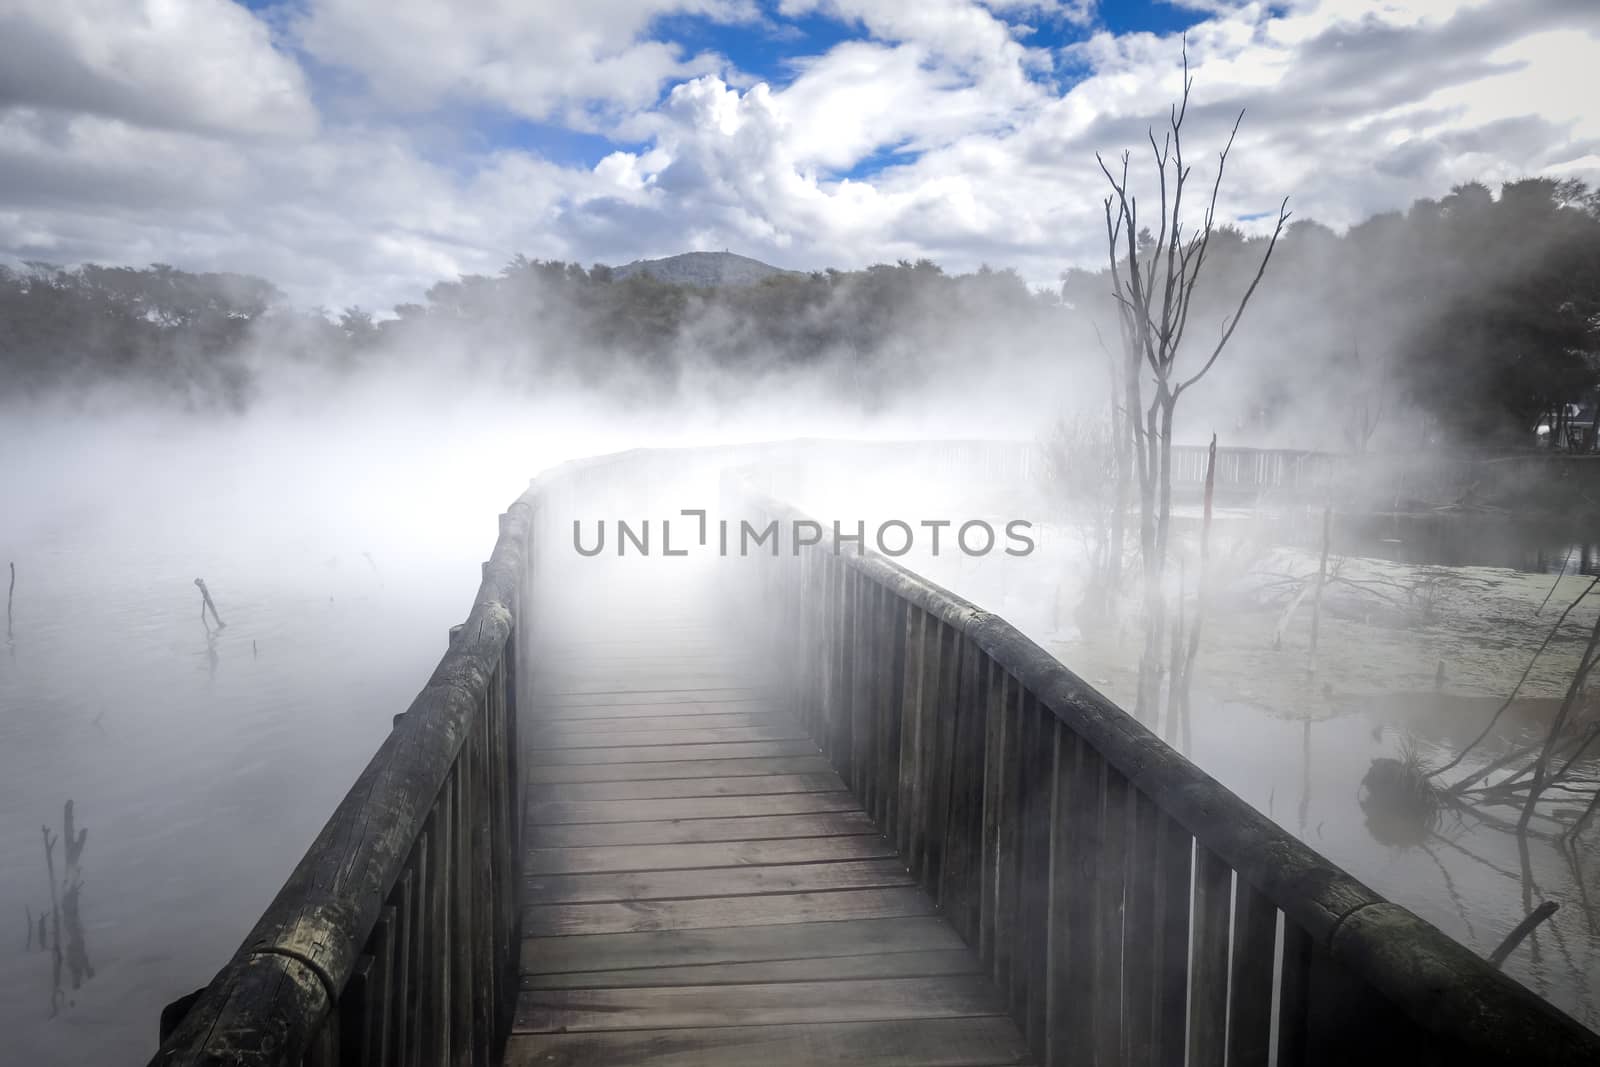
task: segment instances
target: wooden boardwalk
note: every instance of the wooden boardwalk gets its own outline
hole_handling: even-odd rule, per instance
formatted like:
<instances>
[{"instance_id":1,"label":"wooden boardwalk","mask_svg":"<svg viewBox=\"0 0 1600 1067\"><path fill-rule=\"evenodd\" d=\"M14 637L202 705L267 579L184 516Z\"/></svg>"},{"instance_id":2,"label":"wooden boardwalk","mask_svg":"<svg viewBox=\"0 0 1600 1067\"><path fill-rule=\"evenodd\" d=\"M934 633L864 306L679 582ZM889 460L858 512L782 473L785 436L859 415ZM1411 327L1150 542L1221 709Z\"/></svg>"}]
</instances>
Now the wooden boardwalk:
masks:
<instances>
[{"instance_id":1,"label":"wooden boardwalk","mask_svg":"<svg viewBox=\"0 0 1600 1067\"><path fill-rule=\"evenodd\" d=\"M574 601L553 606L562 628L539 642L536 707L522 721L527 792L521 991L505 1061L514 1067L641 1064L703 1067L897 1064L903 1067L1021 1064L1028 1062L1025 1044L996 988L800 725L778 708L709 599L711 583L658 563L650 589L630 582L625 618L593 600L587 613Z\"/></svg>"},{"instance_id":2,"label":"wooden boardwalk","mask_svg":"<svg viewBox=\"0 0 1600 1067\"><path fill-rule=\"evenodd\" d=\"M168 1005L153 1067L432 1067L436 1065L758 1067L1146 1064L1544 1064L1595 1067L1600 1038L1413 914L1377 895L1207 776L1007 623L889 561L800 542L801 512L723 468L749 451L640 452L574 463L542 477L506 511L470 611L430 675L240 946L205 987ZM788 528L768 554L726 559L670 549L663 519L651 555L585 557L573 551L579 523L678 514L672 544L710 540L683 520L700 512Z\"/></svg>"}]
</instances>

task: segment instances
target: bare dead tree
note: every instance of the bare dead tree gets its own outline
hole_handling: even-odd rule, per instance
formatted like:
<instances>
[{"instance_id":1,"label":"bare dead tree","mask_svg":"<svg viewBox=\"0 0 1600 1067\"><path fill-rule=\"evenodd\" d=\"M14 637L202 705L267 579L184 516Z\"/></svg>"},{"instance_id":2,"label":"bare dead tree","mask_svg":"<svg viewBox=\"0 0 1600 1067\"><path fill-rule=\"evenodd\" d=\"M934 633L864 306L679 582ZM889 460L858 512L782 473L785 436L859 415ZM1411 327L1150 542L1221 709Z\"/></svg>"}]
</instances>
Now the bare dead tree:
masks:
<instances>
[{"instance_id":1,"label":"bare dead tree","mask_svg":"<svg viewBox=\"0 0 1600 1067\"><path fill-rule=\"evenodd\" d=\"M1183 131L1193 81L1184 44L1182 97L1170 110L1167 130L1159 144L1152 128L1148 138L1160 191L1159 231L1147 255L1141 248L1137 196L1130 191L1131 152L1122 153L1120 172L1114 172L1097 152L1096 159L1113 192L1103 200L1109 263L1122 340L1121 388L1140 496L1140 547L1144 573L1145 649L1141 662L1136 714L1145 717L1155 714L1166 619L1164 581L1171 520L1171 445L1176 406L1181 396L1206 376L1222 354L1258 286L1289 216L1286 197L1280 205L1276 226L1252 280L1222 324L1220 335L1191 374L1179 370L1196 287L1203 273L1215 224L1216 205L1228 157L1244 114L1242 109L1219 156L1204 214L1199 226L1185 225L1184 208L1192 169L1184 158ZM1146 404L1142 377L1151 375L1153 395Z\"/></svg>"}]
</instances>

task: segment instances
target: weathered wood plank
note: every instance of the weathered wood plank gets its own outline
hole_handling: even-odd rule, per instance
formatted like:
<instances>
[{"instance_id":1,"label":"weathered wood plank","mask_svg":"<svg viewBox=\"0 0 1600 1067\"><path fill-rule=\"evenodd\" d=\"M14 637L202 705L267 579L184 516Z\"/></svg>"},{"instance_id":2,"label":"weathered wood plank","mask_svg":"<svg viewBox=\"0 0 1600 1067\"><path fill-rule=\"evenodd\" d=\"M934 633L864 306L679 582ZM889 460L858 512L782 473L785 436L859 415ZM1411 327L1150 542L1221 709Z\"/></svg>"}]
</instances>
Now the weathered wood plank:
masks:
<instances>
[{"instance_id":1,"label":"weathered wood plank","mask_svg":"<svg viewBox=\"0 0 1600 1067\"><path fill-rule=\"evenodd\" d=\"M603 764L675 761L689 761L808 756L818 755L818 748L808 740L711 744L669 744L588 749L527 750L524 757L529 766Z\"/></svg>"},{"instance_id":2,"label":"weathered wood plank","mask_svg":"<svg viewBox=\"0 0 1600 1067\"><path fill-rule=\"evenodd\" d=\"M566 802L585 801L666 799L686 797L747 796L836 792L845 790L844 784L838 775L831 773L653 780L617 782L543 783L530 789L527 796L531 802L558 801Z\"/></svg>"},{"instance_id":3,"label":"weathered wood plank","mask_svg":"<svg viewBox=\"0 0 1600 1067\"><path fill-rule=\"evenodd\" d=\"M1009 1019L993 1016L835 1024L824 1028L808 1025L754 1026L691 1030L611 1031L546 1035L514 1034L506 1051L505 1067L590 1067L596 1063L624 1067L647 1063L654 1067L855 1067L999 1067L1026 1063L1026 1051Z\"/></svg>"},{"instance_id":4,"label":"weathered wood plank","mask_svg":"<svg viewBox=\"0 0 1600 1067\"><path fill-rule=\"evenodd\" d=\"M880 761L878 803L872 814L887 833L895 833L899 823L899 794L903 692L908 646L907 618L902 601L884 589L882 608L887 645L879 673L882 690L879 699L877 747Z\"/></svg>"},{"instance_id":5,"label":"weathered wood plank","mask_svg":"<svg viewBox=\"0 0 1600 1067\"><path fill-rule=\"evenodd\" d=\"M706 693L721 690L743 694L768 691L764 678L756 675L743 675L715 669L683 671L647 668L642 670L626 671L602 668L591 673L566 675L543 679L548 688L540 690L539 699L563 701L574 695L604 695L637 700L639 695L681 692Z\"/></svg>"},{"instance_id":6,"label":"weathered wood plank","mask_svg":"<svg viewBox=\"0 0 1600 1067\"><path fill-rule=\"evenodd\" d=\"M1056 1032L1046 1033L1053 959L1058 959L1065 943L1065 922L1053 921L1051 905L1054 839L1060 826L1055 813L1058 806L1056 760L1058 736L1065 731L1031 694L1025 694L1019 715L1021 758L1018 770L1020 791L1019 828L1018 919L1016 923L1010 1002L1013 1016L1018 1019L1031 1048L1042 1058L1048 1039L1054 1041Z\"/></svg>"},{"instance_id":7,"label":"weathered wood plank","mask_svg":"<svg viewBox=\"0 0 1600 1067\"><path fill-rule=\"evenodd\" d=\"M529 876L525 881L527 901L541 905L601 901L640 901L706 897L730 897L770 893L809 892L885 887L911 884L912 878L895 858L685 870L617 872Z\"/></svg>"},{"instance_id":8,"label":"weathered wood plank","mask_svg":"<svg viewBox=\"0 0 1600 1067\"><path fill-rule=\"evenodd\" d=\"M1233 921L1227 1050L1227 1063L1235 1067L1265 1067L1271 1060L1271 1034L1278 911L1246 882L1240 879L1236 884Z\"/></svg>"},{"instance_id":9,"label":"weathered wood plank","mask_svg":"<svg viewBox=\"0 0 1600 1067\"><path fill-rule=\"evenodd\" d=\"M1157 830L1161 812L1147 796L1135 790L1130 793L1131 812L1123 935L1123 1061L1135 1067L1153 1066L1156 1008L1160 980L1158 948L1157 875Z\"/></svg>"},{"instance_id":10,"label":"weathered wood plank","mask_svg":"<svg viewBox=\"0 0 1600 1067\"><path fill-rule=\"evenodd\" d=\"M876 827L864 813L857 811L808 814L615 823L564 824L529 827L526 832L527 843L536 848L560 848L709 842L858 835L877 835Z\"/></svg>"},{"instance_id":11,"label":"weathered wood plank","mask_svg":"<svg viewBox=\"0 0 1600 1067\"><path fill-rule=\"evenodd\" d=\"M1122 774L1102 762L1098 779L1099 806L1094 893L1094 1017L1096 1033L1096 1063L1119 1064L1126 1062L1123 1009L1125 1004L1123 959L1126 868L1129 840L1130 785Z\"/></svg>"},{"instance_id":12,"label":"weathered wood plank","mask_svg":"<svg viewBox=\"0 0 1600 1067\"><path fill-rule=\"evenodd\" d=\"M719 842L703 844L673 844L527 850L523 869L527 875L541 875L753 866L780 863L815 863L833 861L889 858L896 855L891 844L878 835L864 835Z\"/></svg>"},{"instance_id":13,"label":"weathered wood plank","mask_svg":"<svg viewBox=\"0 0 1600 1067\"><path fill-rule=\"evenodd\" d=\"M751 654L753 650L728 632L726 627L674 632L674 622L650 617L639 621L643 624L634 632L638 635L626 641L615 641L628 631L611 631L567 642L564 647L544 644L540 651L565 655L552 669L554 678L575 675L595 666L624 666L635 664L658 668L664 673L693 669L721 668L729 672L764 673L766 665ZM629 608L648 606L631 597Z\"/></svg>"},{"instance_id":14,"label":"weathered wood plank","mask_svg":"<svg viewBox=\"0 0 1600 1067\"><path fill-rule=\"evenodd\" d=\"M906 605L906 649L902 667L900 718L899 784L893 838L910 868L920 870L922 844L921 811L923 780L921 765L924 748L922 737L926 718L923 713L925 687L927 672L925 661L927 655L926 628L930 625L925 614L911 605Z\"/></svg>"},{"instance_id":15,"label":"weathered wood plank","mask_svg":"<svg viewBox=\"0 0 1600 1067\"><path fill-rule=\"evenodd\" d=\"M958 949L722 964L679 966L524 976L522 989L629 988L858 980L974 974L980 968L976 957L969 949Z\"/></svg>"},{"instance_id":16,"label":"weathered wood plank","mask_svg":"<svg viewBox=\"0 0 1600 1067\"><path fill-rule=\"evenodd\" d=\"M530 719L531 729L528 736L533 747L552 747L544 744L546 738L566 739L572 736L586 736L590 734L624 734L638 732L668 731L792 725L792 716L776 711L760 713L734 711L723 713L694 713L678 715L646 715L619 717L588 716L551 720Z\"/></svg>"},{"instance_id":17,"label":"weathered wood plank","mask_svg":"<svg viewBox=\"0 0 1600 1067\"><path fill-rule=\"evenodd\" d=\"M532 695L536 717L542 713L542 709L557 707L574 708L585 707L589 708L649 704L770 701L776 696L768 687L735 686L734 687L613 689L605 691L565 691L553 688L543 688Z\"/></svg>"},{"instance_id":18,"label":"weathered wood plank","mask_svg":"<svg viewBox=\"0 0 1600 1067\"><path fill-rule=\"evenodd\" d=\"M931 665L934 672L925 693L925 713L930 718L925 730L926 758L923 769L928 781L922 813L925 850L918 871L930 892L941 893L946 829L949 825L952 773L956 733L961 634L954 628L940 621L931 637L938 650L937 658Z\"/></svg>"},{"instance_id":19,"label":"weathered wood plank","mask_svg":"<svg viewBox=\"0 0 1600 1067\"><path fill-rule=\"evenodd\" d=\"M1279 984L1276 1062L1287 1066L1307 1063L1309 1057L1310 983L1314 949L1310 937L1294 923L1285 921L1283 925L1283 942Z\"/></svg>"},{"instance_id":20,"label":"weathered wood plank","mask_svg":"<svg viewBox=\"0 0 1600 1067\"><path fill-rule=\"evenodd\" d=\"M959 931L974 944L981 943L980 916L982 889L984 776L987 766L987 672L990 660L974 645L964 640L959 643L959 668L957 678L950 789L940 901Z\"/></svg>"},{"instance_id":21,"label":"weathered wood plank","mask_svg":"<svg viewBox=\"0 0 1600 1067\"><path fill-rule=\"evenodd\" d=\"M1189 993L1189 943L1191 932L1191 890L1192 860L1196 849L1194 840L1181 824L1164 814L1157 819L1155 924L1156 984L1152 1024L1151 1063L1162 1064L1180 1059L1184 1055L1187 1000Z\"/></svg>"},{"instance_id":22,"label":"weathered wood plank","mask_svg":"<svg viewBox=\"0 0 1600 1067\"><path fill-rule=\"evenodd\" d=\"M702 760L682 760L641 763L593 764L552 764L527 768L527 781L531 785L574 782L635 781L787 774L807 774L832 773L832 766L819 754L797 756Z\"/></svg>"},{"instance_id":23,"label":"weathered wood plank","mask_svg":"<svg viewBox=\"0 0 1600 1067\"><path fill-rule=\"evenodd\" d=\"M524 908L524 933L529 936L614 933L746 925L774 925L850 919L880 918L932 914L935 910L929 897L910 887L811 893L772 894L747 897L545 905L531 905Z\"/></svg>"},{"instance_id":24,"label":"weathered wood plank","mask_svg":"<svg viewBox=\"0 0 1600 1067\"><path fill-rule=\"evenodd\" d=\"M700 986L611 990L527 990L519 997L515 1029L519 1032L541 1032L681 1027L704 1027L963 1017L998 1013L1000 1000L991 985L975 975L834 982L757 984L741 986Z\"/></svg>"},{"instance_id":25,"label":"weathered wood plank","mask_svg":"<svg viewBox=\"0 0 1600 1067\"><path fill-rule=\"evenodd\" d=\"M1051 870L1047 906L1050 950L1047 972L1048 997L1042 1022L1048 1035L1044 1062L1051 1067L1061 1067L1080 1057L1094 1063L1107 1062L1094 1056L1103 1051L1103 1026L1097 1015L1105 998L1096 969L1101 932L1098 910L1105 764L1080 737L1062 728L1055 729L1055 803L1051 824ZM1034 1034L1032 1013L1028 1034Z\"/></svg>"},{"instance_id":26,"label":"weathered wood plank","mask_svg":"<svg viewBox=\"0 0 1600 1067\"><path fill-rule=\"evenodd\" d=\"M1223 1067L1226 1055L1225 1036L1228 993L1229 926L1231 914L1233 873L1223 861L1208 849L1201 847L1196 850L1192 920L1192 952L1188 1062L1196 1067Z\"/></svg>"},{"instance_id":27,"label":"weathered wood plank","mask_svg":"<svg viewBox=\"0 0 1600 1067\"><path fill-rule=\"evenodd\" d=\"M1005 680L1004 705L1001 714L1002 751L1000 755L998 809L999 828L994 878L996 911L994 925L993 975L1010 1004L1017 1003L1012 983L1016 980L1021 903L1019 887L1021 860L1019 853L1022 828L1022 803L1019 780L1022 757L1019 739L1023 690L1008 674Z\"/></svg>"},{"instance_id":28,"label":"weathered wood plank","mask_svg":"<svg viewBox=\"0 0 1600 1067\"><path fill-rule=\"evenodd\" d=\"M859 810L859 804L849 792L744 796L702 797L645 800L549 801L529 803L526 822L533 827L560 824L656 821L807 814Z\"/></svg>"},{"instance_id":29,"label":"weathered wood plank","mask_svg":"<svg viewBox=\"0 0 1600 1067\"><path fill-rule=\"evenodd\" d=\"M854 955L956 950L964 946L951 927L934 914L904 917L631 933L530 937L522 941L521 972L528 975L650 968L669 966L725 964Z\"/></svg>"},{"instance_id":30,"label":"weathered wood plank","mask_svg":"<svg viewBox=\"0 0 1600 1067\"><path fill-rule=\"evenodd\" d=\"M548 751L647 746L798 740L808 736L795 724L784 722L776 725L697 729L621 731L564 731L559 734L535 734L528 746L529 751Z\"/></svg>"},{"instance_id":31,"label":"weathered wood plank","mask_svg":"<svg viewBox=\"0 0 1600 1067\"><path fill-rule=\"evenodd\" d=\"M667 699L605 704L544 704L529 710L528 721L535 724L558 724L575 720L584 722L634 718L715 717L736 714L761 715L782 713L783 709L778 701L770 697L732 697L718 700Z\"/></svg>"}]
</instances>

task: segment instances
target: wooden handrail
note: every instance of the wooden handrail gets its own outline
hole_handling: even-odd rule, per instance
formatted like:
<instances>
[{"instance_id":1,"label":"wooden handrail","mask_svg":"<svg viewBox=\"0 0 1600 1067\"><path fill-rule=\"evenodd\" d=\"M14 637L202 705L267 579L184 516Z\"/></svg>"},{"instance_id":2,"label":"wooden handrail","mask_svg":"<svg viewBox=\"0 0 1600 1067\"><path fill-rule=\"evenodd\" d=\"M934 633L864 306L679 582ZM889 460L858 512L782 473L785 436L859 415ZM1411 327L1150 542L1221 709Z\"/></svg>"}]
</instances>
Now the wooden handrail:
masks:
<instances>
[{"instance_id":1,"label":"wooden handrail","mask_svg":"<svg viewBox=\"0 0 1600 1067\"><path fill-rule=\"evenodd\" d=\"M402 716L239 949L206 988L165 1014L162 1045L151 1064L391 1064L494 1063L509 1033L516 992L519 931L521 788L517 768L516 711L518 706L517 613L523 601L534 490L507 511L472 608L422 691Z\"/></svg>"},{"instance_id":2,"label":"wooden handrail","mask_svg":"<svg viewBox=\"0 0 1600 1067\"><path fill-rule=\"evenodd\" d=\"M724 512L779 526L781 545L775 556L762 555L761 612L773 621L774 661L789 665L788 689L797 714L1000 985L1041 1063L1338 1064L1368 1063L1600 1064L1600 1037L1417 916L1385 899L1245 803L1006 622L884 557L817 544L796 547L790 533L810 517L732 472L724 478Z\"/></svg>"},{"instance_id":3,"label":"wooden handrail","mask_svg":"<svg viewBox=\"0 0 1600 1067\"><path fill-rule=\"evenodd\" d=\"M825 542L796 552L789 536L803 514L732 474L722 484L743 517L779 521L782 552L761 559L763 616L773 630L797 713L998 982L1042 1063L1268 1063L1388 1062L1593 1064L1600 1061L1600 1038L1408 911L1387 901L1234 796L1001 619L878 555L832 554ZM552 518L577 487L626 501L638 471L760 457L770 462L854 445L793 441L750 449L650 450L577 461L542 475L508 511L470 612L433 673L238 950L203 990L166 1011L156 1064L494 1064L509 1032L517 987L521 802L515 722L527 682L518 643L528 624L535 535L562 537ZM979 441L934 445L939 463L1011 462Z\"/></svg>"}]
</instances>

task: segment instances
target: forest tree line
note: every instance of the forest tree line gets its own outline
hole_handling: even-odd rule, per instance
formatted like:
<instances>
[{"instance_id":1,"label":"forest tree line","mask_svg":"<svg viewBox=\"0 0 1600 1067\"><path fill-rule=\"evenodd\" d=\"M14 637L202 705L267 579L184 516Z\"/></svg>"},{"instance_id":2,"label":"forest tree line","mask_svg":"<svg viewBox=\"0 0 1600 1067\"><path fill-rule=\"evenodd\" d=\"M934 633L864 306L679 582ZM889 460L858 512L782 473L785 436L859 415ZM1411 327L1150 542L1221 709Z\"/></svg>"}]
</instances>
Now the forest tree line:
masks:
<instances>
[{"instance_id":1,"label":"forest tree line","mask_svg":"<svg viewBox=\"0 0 1600 1067\"><path fill-rule=\"evenodd\" d=\"M1066 270L1059 289L1033 290L1011 269L951 275L930 261L773 276L751 285L700 290L637 273L619 281L609 268L518 257L496 275L468 275L435 284L422 297L379 318L354 306L337 313L292 307L271 281L235 274L193 273L160 264L145 268L29 264L0 270L0 399L120 385L190 407L247 409L275 367L300 364L349 375L450 350L535 391L557 381L659 394L694 366L734 383L757 383L772 370L818 367L851 396L884 397L907 375L934 376L951 360L1007 366L1056 357L1103 370L1117 327L1107 268ZM1310 220L1291 224L1225 359L1205 386L1241 426L1264 435L1285 419L1306 420L1306 402L1314 397L1325 448L1420 443L1526 444L1540 421L1563 421L1570 405L1591 404L1600 381L1600 196L1577 181L1539 178L1505 183L1497 196L1477 182L1367 220L1341 234ZM1221 330L1225 301L1257 267L1261 240L1227 227L1215 232L1191 330ZM1073 378L1094 390L1094 373Z\"/></svg>"}]
</instances>

